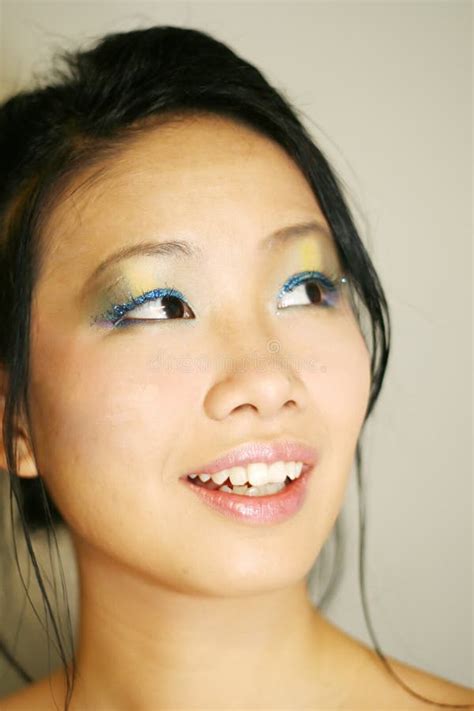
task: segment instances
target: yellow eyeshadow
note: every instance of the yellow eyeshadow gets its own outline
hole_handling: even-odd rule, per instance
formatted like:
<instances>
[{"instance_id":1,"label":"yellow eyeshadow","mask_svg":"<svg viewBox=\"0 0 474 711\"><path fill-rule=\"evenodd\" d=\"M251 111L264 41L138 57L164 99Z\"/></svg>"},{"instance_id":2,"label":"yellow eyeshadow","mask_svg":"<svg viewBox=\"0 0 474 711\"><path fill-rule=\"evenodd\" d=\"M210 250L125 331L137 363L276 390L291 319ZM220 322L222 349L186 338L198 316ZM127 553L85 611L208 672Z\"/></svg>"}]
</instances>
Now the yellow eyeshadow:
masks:
<instances>
[{"instance_id":1,"label":"yellow eyeshadow","mask_svg":"<svg viewBox=\"0 0 474 711\"><path fill-rule=\"evenodd\" d=\"M134 296L163 287L171 286L168 279L159 278L155 270L149 268L150 265L146 265L135 263L135 265L131 259L120 279L118 286L114 290L116 296L125 300L128 298L131 292Z\"/></svg>"},{"instance_id":2,"label":"yellow eyeshadow","mask_svg":"<svg viewBox=\"0 0 474 711\"><path fill-rule=\"evenodd\" d=\"M157 275L152 272L154 271L141 264L134 263L130 260L123 272L117 272L113 277L109 283L101 293L101 307L104 310L109 307L112 302L117 303L124 303L129 300L130 296L138 297L142 293L154 290L159 287L165 286L162 279L157 284Z\"/></svg>"},{"instance_id":3,"label":"yellow eyeshadow","mask_svg":"<svg viewBox=\"0 0 474 711\"><path fill-rule=\"evenodd\" d=\"M308 239L303 241L298 247L302 264L302 270L311 270L322 263L323 259L322 251L320 245L313 240Z\"/></svg>"},{"instance_id":4,"label":"yellow eyeshadow","mask_svg":"<svg viewBox=\"0 0 474 711\"><path fill-rule=\"evenodd\" d=\"M142 264L130 264L127 270L127 281L131 284L139 284L141 289L144 291L149 291L157 288L156 280L157 278L153 271L148 269L144 269Z\"/></svg>"}]
</instances>

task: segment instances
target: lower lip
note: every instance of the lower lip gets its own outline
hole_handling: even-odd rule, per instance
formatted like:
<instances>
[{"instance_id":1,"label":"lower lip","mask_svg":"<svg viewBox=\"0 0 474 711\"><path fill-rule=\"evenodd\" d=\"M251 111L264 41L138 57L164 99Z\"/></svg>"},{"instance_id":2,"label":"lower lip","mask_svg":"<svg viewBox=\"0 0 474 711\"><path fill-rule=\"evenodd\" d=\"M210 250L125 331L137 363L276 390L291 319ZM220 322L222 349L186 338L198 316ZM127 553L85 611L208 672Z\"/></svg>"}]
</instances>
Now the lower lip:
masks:
<instances>
[{"instance_id":1,"label":"lower lip","mask_svg":"<svg viewBox=\"0 0 474 711\"><path fill-rule=\"evenodd\" d=\"M285 521L297 513L302 507L306 497L308 481L313 468L310 467L278 493L264 496L252 496L233 494L205 488L194 484L186 478L182 480L204 503L228 517L249 523L264 524L273 524Z\"/></svg>"}]
</instances>

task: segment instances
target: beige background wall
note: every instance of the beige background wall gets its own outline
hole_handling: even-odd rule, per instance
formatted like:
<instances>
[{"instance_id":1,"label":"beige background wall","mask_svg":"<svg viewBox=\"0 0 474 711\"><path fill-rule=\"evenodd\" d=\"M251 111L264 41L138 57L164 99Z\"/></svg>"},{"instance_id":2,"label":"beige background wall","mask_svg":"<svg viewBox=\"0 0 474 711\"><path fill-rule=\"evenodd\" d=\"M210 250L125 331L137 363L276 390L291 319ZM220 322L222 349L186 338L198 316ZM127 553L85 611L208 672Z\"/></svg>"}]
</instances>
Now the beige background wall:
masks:
<instances>
[{"instance_id":1,"label":"beige background wall","mask_svg":"<svg viewBox=\"0 0 474 711\"><path fill-rule=\"evenodd\" d=\"M28 83L34 70L46 69L51 51L108 33L156 23L188 26L210 32L255 64L305 112L308 126L344 179L357 209L356 217L388 295L393 317L393 351L385 386L365 442L368 522L367 581L371 617L384 652L456 682L473 686L472 551L472 133L472 4L460 1L432 2L367 2L335 0L327 2L184 2L77 2L5 1L1 3L0 90L2 97ZM345 572L339 592L327 613L333 621L358 638L370 643L361 608L357 579L357 502L353 477L346 500L348 546ZM0 664L0 692L18 684ZM29 648L24 653L36 670L44 663ZM12 619L11 611L2 609L1 620Z\"/></svg>"}]
</instances>

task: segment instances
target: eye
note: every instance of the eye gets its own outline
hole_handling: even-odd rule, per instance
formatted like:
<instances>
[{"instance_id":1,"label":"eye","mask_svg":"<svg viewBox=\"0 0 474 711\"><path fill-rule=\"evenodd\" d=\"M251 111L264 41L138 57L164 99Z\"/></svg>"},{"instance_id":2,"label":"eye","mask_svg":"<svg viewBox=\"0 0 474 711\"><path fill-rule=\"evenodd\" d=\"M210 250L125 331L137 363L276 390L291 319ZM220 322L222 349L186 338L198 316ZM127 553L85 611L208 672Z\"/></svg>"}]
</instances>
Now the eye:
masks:
<instances>
[{"instance_id":1,"label":"eye","mask_svg":"<svg viewBox=\"0 0 474 711\"><path fill-rule=\"evenodd\" d=\"M141 323L175 319L194 319L195 316L187 300L181 292L171 288L161 288L145 292L136 297L130 294L128 302L117 304L111 304L107 311L92 321L106 322L111 324L113 328L122 328ZM324 308L332 308L336 306L340 297L341 286L348 282L344 276L326 275L320 272L308 271L291 276L280 290L278 297L280 301L279 310L292 306L314 305ZM132 312L139 316L126 316Z\"/></svg>"},{"instance_id":2,"label":"eye","mask_svg":"<svg viewBox=\"0 0 474 711\"><path fill-rule=\"evenodd\" d=\"M146 292L137 297L131 295L128 302L121 304L112 304L109 310L98 319L110 322L114 328L122 328L134 324L151 321L177 319L190 319L195 317L186 299L182 293L174 289L168 288L161 288ZM139 317L125 317L126 314L130 314L133 310Z\"/></svg>"},{"instance_id":3,"label":"eye","mask_svg":"<svg viewBox=\"0 0 474 711\"><path fill-rule=\"evenodd\" d=\"M279 295L280 302L279 309L286 308L289 306L297 306L308 305L319 306L323 308L334 308L338 303L340 298L341 286L347 282L346 277L342 276L332 275L328 276L320 272L310 271L305 271L290 277L280 290Z\"/></svg>"}]
</instances>

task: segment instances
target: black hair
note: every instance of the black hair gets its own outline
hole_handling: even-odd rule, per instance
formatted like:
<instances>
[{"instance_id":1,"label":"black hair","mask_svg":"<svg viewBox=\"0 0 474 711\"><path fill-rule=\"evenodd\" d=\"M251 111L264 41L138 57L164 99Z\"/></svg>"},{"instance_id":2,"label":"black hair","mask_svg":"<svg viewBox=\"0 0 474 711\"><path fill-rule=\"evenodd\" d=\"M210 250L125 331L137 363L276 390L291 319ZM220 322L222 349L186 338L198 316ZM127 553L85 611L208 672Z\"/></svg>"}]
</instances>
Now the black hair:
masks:
<instances>
[{"instance_id":1,"label":"black hair","mask_svg":"<svg viewBox=\"0 0 474 711\"><path fill-rule=\"evenodd\" d=\"M29 480L18 476L15 427L22 414L31 433L28 405L30 312L32 297L40 270L44 247L40 240L42 223L74 176L85 167L98 166L134 137L152 126L200 113L222 116L249 127L279 144L300 169L314 193L330 228L353 299L353 304L360 326L365 313L370 324L366 336L371 355L371 387L364 425L379 396L387 366L390 348L390 315L386 297L374 267L359 236L345 197L342 183L303 124L302 117L282 92L273 87L259 70L209 34L194 29L168 26L154 27L107 35L88 50L60 53L48 79L30 90L17 93L0 105L0 360L8 375L3 422L3 435L10 486L10 510L12 518L14 503L46 611L66 673L67 687L65 710L69 708L75 677L75 656L66 649L32 543L31 533L40 528L47 529L55 542L55 527L64 523L40 476ZM396 675L381 650L371 624L366 598L364 564L365 522L361 440L359 436L355 458L359 499L359 581L364 614L376 652L391 675L412 695L434 705L450 707L454 705L433 702L412 690ZM33 679L1 640L0 651L26 682ZM341 540L339 518L333 531L336 538L336 565L339 561ZM333 591L338 570L335 566L321 606Z\"/></svg>"}]
</instances>

